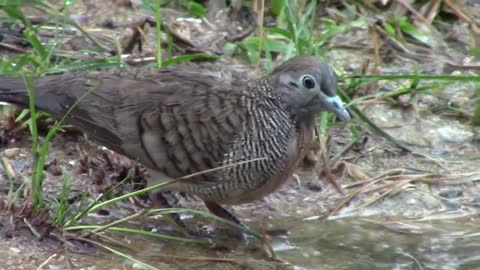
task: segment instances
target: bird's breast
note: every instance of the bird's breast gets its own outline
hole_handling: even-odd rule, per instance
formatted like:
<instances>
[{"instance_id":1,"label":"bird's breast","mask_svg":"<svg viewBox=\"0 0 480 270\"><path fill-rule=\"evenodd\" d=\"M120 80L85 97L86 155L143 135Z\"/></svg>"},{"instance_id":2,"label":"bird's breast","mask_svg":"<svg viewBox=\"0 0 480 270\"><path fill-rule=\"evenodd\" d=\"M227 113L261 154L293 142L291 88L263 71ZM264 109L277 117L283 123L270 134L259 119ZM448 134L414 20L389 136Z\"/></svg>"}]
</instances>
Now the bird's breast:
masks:
<instances>
[{"instance_id":1,"label":"bird's breast","mask_svg":"<svg viewBox=\"0 0 480 270\"><path fill-rule=\"evenodd\" d=\"M226 204L234 204L247 203L261 199L266 196L275 191L285 183L292 175L307 152L311 143L314 124L314 118L312 118L299 124L294 136L289 139L286 153L287 157L284 166L279 166L283 169L277 171L277 172L267 179L259 186L252 190L248 190L247 192L237 192L235 196L228 196L229 199L220 202ZM282 162L279 159L278 162Z\"/></svg>"}]
</instances>

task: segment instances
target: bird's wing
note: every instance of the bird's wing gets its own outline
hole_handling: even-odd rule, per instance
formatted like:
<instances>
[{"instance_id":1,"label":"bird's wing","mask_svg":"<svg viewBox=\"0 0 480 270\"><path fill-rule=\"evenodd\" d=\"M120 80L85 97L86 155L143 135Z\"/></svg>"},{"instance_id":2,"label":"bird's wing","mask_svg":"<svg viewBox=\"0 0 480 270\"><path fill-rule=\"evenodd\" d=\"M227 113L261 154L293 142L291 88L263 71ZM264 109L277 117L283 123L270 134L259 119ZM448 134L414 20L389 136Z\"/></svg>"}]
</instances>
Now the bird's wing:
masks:
<instances>
[{"instance_id":1,"label":"bird's wing","mask_svg":"<svg viewBox=\"0 0 480 270\"><path fill-rule=\"evenodd\" d=\"M67 121L78 127L94 140L115 151L137 160L149 167L162 172L168 176L174 178L219 166L236 138L248 128L250 119L248 107L253 101L243 85L222 80L223 78L180 69L168 69L146 72L111 72L93 73L86 75L65 75L41 78L38 82L37 105L41 109L61 118L77 102L76 106L70 112Z\"/></svg>"}]
</instances>

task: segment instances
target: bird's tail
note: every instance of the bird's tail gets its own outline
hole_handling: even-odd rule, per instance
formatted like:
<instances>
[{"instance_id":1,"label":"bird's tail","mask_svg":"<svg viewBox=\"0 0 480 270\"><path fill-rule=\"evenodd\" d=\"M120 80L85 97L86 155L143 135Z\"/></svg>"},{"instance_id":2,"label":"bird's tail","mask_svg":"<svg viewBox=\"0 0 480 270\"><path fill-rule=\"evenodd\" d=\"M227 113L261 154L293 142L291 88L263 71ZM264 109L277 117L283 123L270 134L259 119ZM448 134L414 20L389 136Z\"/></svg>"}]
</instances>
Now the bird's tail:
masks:
<instances>
[{"instance_id":1,"label":"bird's tail","mask_svg":"<svg viewBox=\"0 0 480 270\"><path fill-rule=\"evenodd\" d=\"M0 101L6 102L24 107L28 107L29 103L29 97L27 89L24 81L22 78L12 77L0 77Z\"/></svg>"},{"instance_id":2,"label":"bird's tail","mask_svg":"<svg viewBox=\"0 0 480 270\"><path fill-rule=\"evenodd\" d=\"M49 93L47 85L50 81L44 79L45 77L38 78L33 78L33 92L35 95L35 107L39 110L41 110L58 117L62 116L66 113L66 109L62 105L69 96L65 95L58 97ZM5 102L27 108L29 107L30 98L26 83L24 79L20 77L0 77L0 102Z\"/></svg>"}]
</instances>

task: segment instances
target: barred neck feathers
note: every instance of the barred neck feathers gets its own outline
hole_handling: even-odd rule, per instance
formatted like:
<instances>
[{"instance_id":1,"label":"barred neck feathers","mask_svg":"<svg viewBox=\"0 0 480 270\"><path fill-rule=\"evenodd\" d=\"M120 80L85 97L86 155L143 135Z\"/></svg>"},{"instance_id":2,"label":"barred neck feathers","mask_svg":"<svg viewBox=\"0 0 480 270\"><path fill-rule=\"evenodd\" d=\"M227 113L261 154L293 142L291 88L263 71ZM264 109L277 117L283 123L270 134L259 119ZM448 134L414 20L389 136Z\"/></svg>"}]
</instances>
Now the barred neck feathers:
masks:
<instances>
[{"instance_id":1,"label":"barred neck feathers","mask_svg":"<svg viewBox=\"0 0 480 270\"><path fill-rule=\"evenodd\" d=\"M251 188L262 185L276 173L285 169L287 165L287 154L289 141L295 134L295 128L288 114L274 96L267 98L265 94L273 94L268 85L262 84L257 84L257 87L250 90L250 98L248 98L247 109L251 118L245 125L245 130L235 142L229 152L224 155L223 164L232 164L244 161L258 159L262 160L242 164L229 168L224 177L240 180L237 182L226 181L224 185L233 185L225 189L234 189L240 186ZM259 87L263 87L264 91L258 91ZM263 81L263 83L268 83L268 81ZM252 94L254 98L252 101Z\"/></svg>"},{"instance_id":2,"label":"barred neck feathers","mask_svg":"<svg viewBox=\"0 0 480 270\"><path fill-rule=\"evenodd\" d=\"M271 105L274 105L279 108L285 109L284 101L282 103L282 98L279 92L275 90L272 86L272 79L267 76L262 78L261 78L250 84L247 91L252 94L255 98L259 98L261 102L266 101L272 101Z\"/></svg>"}]
</instances>

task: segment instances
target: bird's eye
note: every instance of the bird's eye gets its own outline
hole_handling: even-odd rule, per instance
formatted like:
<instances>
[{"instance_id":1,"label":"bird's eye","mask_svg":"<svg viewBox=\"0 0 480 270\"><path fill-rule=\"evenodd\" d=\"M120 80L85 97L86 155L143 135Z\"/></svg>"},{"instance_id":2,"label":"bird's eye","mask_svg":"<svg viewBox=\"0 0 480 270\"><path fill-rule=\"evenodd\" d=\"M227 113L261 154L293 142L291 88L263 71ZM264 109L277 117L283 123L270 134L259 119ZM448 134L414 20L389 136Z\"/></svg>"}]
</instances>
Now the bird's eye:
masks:
<instances>
[{"instance_id":1,"label":"bird's eye","mask_svg":"<svg viewBox=\"0 0 480 270\"><path fill-rule=\"evenodd\" d=\"M305 75L302 80L302 83L305 88L310 89L314 88L315 86L315 82L314 78L308 75Z\"/></svg>"}]
</instances>

